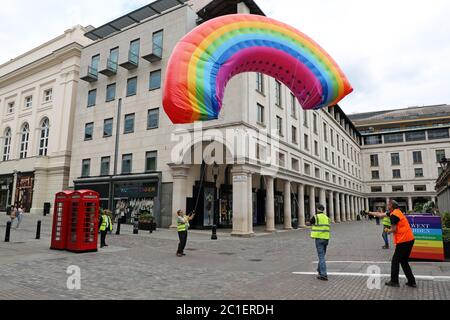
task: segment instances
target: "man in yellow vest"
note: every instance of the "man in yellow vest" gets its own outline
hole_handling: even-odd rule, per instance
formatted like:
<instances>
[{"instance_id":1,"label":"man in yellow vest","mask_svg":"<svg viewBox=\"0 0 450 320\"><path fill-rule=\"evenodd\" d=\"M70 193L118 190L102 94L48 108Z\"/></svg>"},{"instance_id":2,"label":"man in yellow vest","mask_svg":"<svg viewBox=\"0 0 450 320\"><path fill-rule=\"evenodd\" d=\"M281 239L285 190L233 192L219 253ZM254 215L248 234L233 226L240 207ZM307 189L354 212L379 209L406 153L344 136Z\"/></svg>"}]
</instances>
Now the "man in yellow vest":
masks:
<instances>
[{"instance_id":1,"label":"man in yellow vest","mask_svg":"<svg viewBox=\"0 0 450 320\"><path fill-rule=\"evenodd\" d=\"M190 216L186 216L183 212L182 210L178 210L177 213L177 229L179 237L179 243L177 253L177 257L180 257L185 256L184 251L185 248L187 243L188 231L190 224L189 222L193 220L195 216L195 213L191 214Z\"/></svg>"},{"instance_id":2,"label":"man in yellow vest","mask_svg":"<svg viewBox=\"0 0 450 320\"><path fill-rule=\"evenodd\" d=\"M108 231L112 231L113 230L113 226L112 221L110 217L111 213L109 210L104 210L102 214L100 219L99 228L101 235L101 248L109 246L106 243L106 236Z\"/></svg>"},{"instance_id":3,"label":"man in yellow vest","mask_svg":"<svg viewBox=\"0 0 450 320\"><path fill-rule=\"evenodd\" d=\"M311 238L315 239L315 242L319 260L318 267L318 275L317 279L324 281L328 281L326 262L325 258L328 244L330 239L330 220L328 216L324 213L324 206L320 204L317 207L317 214L310 219L310 222L312 226L311 231Z\"/></svg>"}]
</instances>

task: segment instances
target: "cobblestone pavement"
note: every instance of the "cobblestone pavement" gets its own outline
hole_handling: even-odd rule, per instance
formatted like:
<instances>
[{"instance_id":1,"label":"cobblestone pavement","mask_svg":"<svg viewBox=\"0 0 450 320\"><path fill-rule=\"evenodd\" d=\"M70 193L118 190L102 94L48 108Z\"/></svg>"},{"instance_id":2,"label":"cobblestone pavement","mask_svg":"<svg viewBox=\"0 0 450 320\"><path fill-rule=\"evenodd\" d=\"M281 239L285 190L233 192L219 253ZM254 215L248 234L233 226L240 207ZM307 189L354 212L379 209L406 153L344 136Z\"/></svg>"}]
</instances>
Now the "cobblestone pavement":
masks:
<instances>
[{"instance_id":1,"label":"cobblestone pavement","mask_svg":"<svg viewBox=\"0 0 450 320\"><path fill-rule=\"evenodd\" d=\"M10 244L3 242L7 215L1 214L0 220L0 300L43 299L149 299L238 300L261 299L343 299L347 300L360 299L424 299L429 300L450 299L450 263L413 262L412 266L416 276L429 276L418 281L418 288L389 288L382 285L387 278L382 278L380 289L370 290L367 285L368 277L351 275L355 273L366 273L369 266L378 265L382 274L389 274L391 250L382 250L381 227L372 222L355 222L336 224L332 227L333 233L327 256L329 272L339 273L330 277L330 282L319 282L313 274L295 274L314 272L317 266L314 244L309 237L309 230L282 231L272 234L258 233L255 237L247 239L231 237L229 232L219 231L219 241L210 241L210 232L192 230L189 235L187 257L176 258L177 235L175 231L160 229L152 234L141 231L139 235L133 235L130 226L122 226L122 234L108 236L108 248L97 253L77 254L49 250L50 240L51 217L26 216L20 230L12 229ZM73 264L81 268L81 290L67 290L67 268ZM42 240L34 240L37 219L42 220Z\"/></svg>"}]
</instances>

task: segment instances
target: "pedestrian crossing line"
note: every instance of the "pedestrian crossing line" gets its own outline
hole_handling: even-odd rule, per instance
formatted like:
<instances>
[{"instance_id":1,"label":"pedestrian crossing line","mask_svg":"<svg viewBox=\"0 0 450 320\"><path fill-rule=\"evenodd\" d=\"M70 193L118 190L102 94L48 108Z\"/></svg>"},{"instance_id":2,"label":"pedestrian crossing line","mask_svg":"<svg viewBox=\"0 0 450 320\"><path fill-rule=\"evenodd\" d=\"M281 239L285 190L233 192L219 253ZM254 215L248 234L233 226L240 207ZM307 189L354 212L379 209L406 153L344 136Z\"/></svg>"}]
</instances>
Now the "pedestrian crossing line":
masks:
<instances>
[{"instance_id":1,"label":"pedestrian crossing line","mask_svg":"<svg viewBox=\"0 0 450 320\"><path fill-rule=\"evenodd\" d=\"M387 278L391 276L390 274L381 274L361 273L357 273L335 272L330 272L329 271L328 276L343 276L364 277L374 277ZM415 275L415 278L419 280L440 281L450 281L450 276L435 276ZM293 274L298 275L317 275L317 272L293 272ZM403 275L398 276L403 279L407 278Z\"/></svg>"}]
</instances>

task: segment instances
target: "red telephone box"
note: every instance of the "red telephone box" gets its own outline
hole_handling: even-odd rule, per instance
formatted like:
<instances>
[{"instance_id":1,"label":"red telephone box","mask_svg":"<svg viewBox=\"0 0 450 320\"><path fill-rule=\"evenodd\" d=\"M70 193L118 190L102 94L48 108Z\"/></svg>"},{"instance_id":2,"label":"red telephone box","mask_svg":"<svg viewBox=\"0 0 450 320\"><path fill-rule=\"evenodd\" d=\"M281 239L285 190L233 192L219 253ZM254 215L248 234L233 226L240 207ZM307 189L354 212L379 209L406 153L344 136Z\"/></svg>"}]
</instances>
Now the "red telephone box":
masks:
<instances>
[{"instance_id":1,"label":"red telephone box","mask_svg":"<svg viewBox=\"0 0 450 320\"><path fill-rule=\"evenodd\" d=\"M57 193L55 197L55 201L53 221L52 232L51 245L51 249L56 250L65 250L67 245L67 235L69 224L69 219L71 207L70 204L73 191L62 191L64 192Z\"/></svg>"},{"instance_id":2,"label":"red telephone box","mask_svg":"<svg viewBox=\"0 0 450 320\"><path fill-rule=\"evenodd\" d=\"M67 237L67 250L73 252L79 253L88 252L94 252L98 250L98 232L99 210L100 202L98 192L88 190L74 191L70 196L71 200L71 211L68 221L69 227Z\"/></svg>"}]
</instances>

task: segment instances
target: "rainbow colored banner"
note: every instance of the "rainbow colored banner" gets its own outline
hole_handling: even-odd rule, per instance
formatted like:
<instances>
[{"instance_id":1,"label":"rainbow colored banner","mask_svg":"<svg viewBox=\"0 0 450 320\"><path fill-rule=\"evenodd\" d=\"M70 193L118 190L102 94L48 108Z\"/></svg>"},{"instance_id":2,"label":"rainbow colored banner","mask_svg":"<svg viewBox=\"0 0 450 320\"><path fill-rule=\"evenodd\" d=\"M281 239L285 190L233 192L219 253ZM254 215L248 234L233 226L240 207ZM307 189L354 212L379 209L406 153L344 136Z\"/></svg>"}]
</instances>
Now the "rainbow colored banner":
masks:
<instances>
[{"instance_id":1,"label":"rainbow colored banner","mask_svg":"<svg viewBox=\"0 0 450 320\"><path fill-rule=\"evenodd\" d=\"M441 217L420 215L409 215L407 217L413 231L415 238L415 243L410 258L415 259L428 260L443 261L445 260L443 243L442 224Z\"/></svg>"}]
</instances>

